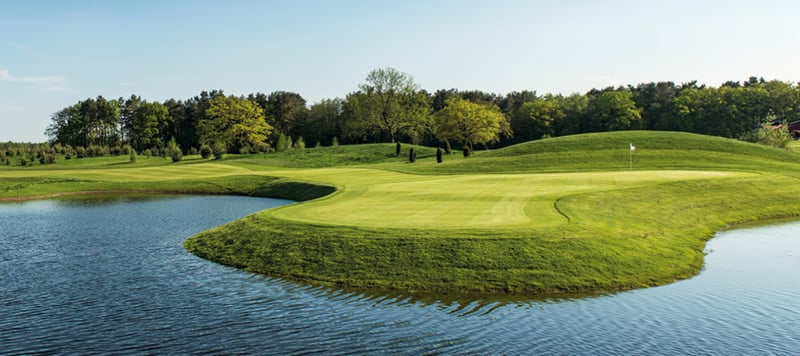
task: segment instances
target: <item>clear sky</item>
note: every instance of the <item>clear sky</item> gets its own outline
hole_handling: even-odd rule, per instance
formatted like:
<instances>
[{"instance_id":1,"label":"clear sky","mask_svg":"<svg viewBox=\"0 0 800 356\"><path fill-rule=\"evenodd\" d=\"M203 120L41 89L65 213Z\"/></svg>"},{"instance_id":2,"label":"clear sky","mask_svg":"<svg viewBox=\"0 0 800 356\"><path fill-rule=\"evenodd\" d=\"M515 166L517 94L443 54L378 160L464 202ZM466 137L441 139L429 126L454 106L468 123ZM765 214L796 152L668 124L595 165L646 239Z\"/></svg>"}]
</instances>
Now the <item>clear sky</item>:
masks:
<instances>
[{"instance_id":1,"label":"clear sky","mask_svg":"<svg viewBox=\"0 0 800 356\"><path fill-rule=\"evenodd\" d=\"M716 87L727 80L746 80L750 75L793 82L800 80L800 1L610 0L606 1L336 0L97 1L79 0L30 1L0 0L0 141L46 141L45 130L53 113L88 97L120 98L136 94L147 100L188 99L204 90L221 89L235 95L282 90L300 93L310 104L325 98L344 97L361 83L371 69L393 67L412 76L423 89L475 89L502 94L527 89L541 93L583 93L593 88L657 81L687 82L693 80Z\"/></svg>"}]
</instances>

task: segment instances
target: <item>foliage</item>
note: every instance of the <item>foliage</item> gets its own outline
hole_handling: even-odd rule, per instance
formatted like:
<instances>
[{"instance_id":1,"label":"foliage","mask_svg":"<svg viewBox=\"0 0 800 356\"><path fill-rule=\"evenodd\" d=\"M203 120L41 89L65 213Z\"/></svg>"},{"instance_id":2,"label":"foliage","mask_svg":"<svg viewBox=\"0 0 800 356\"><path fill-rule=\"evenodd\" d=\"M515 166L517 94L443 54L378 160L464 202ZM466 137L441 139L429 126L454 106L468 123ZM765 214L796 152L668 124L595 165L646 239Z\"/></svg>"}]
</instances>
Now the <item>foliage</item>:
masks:
<instances>
[{"instance_id":1,"label":"foliage","mask_svg":"<svg viewBox=\"0 0 800 356\"><path fill-rule=\"evenodd\" d=\"M227 148L224 143L220 142L215 142L212 147L214 158L217 160L224 158L224 154L227 152Z\"/></svg>"},{"instance_id":2,"label":"foliage","mask_svg":"<svg viewBox=\"0 0 800 356\"><path fill-rule=\"evenodd\" d=\"M200 154L203 159L206 159L210 157L212 153L212 149L211 148L208 144L204 144L200 146Z\"/></svg>"},{"instance_id":3,"label":"foliage","mask_svg":"<svg viewBox=\"0 0 800 356\"><path fill-rule=\"evenodd\" d=\"M290 149L292 145L291 140L291 138L286 135L282 133L281 133L279 134L278 135L277 140L275 144L275 148L277 152L282 152Z\"/></svg>"},{"instance_id":4,"label":"foliage","mask_svg":"<svg viewBox=\"0 0 800 356\"><path fill-rule=\"evenodd\" d=\"M771 119L769 122L762 123L759 128L753 130L746 133L739 138L742 140L775 147L780 148L788 148L793 139L789 133L784 127L786 123L775 125Z\"/></svg>"},{"instance_id":5,"label":"foliage","mask_svg":"<svg viewBox=\"0 0 800 356\"><path fill-rule=\"evenodd\" d=\"M297 149L302 150L306 148L305 140L304 140L302 136L300 136L296 141L294 147Z\"/></svg>"},{"instance_id":6,"label":"foliage","mask_svg":"<svg viewBox=\"0 0 800 356\"><path fill-rule=\"evenodd\" d=\"M511 135L510 125L497 106L493 104L477 104L457 97L453 97L447 100L445 108L436 113L436 136L443 141L458 141L471 148L474 144L482 144L499 141L501 134Z\"/></svg>"},{"instance_id":7,"label":"foliage","mask_svg":"<svg viewBox=\"0 0 800 356\"><path fill-rule=\"evenodd\" d=\"M424 132L430 120L430 99L425 93L420 91L410 75L400 72L393 68L372 70L367 76L365 83L359 86L359 91L348 95L345 102L345 112L349 118L349 136L359 138L374 135L384 136L392 142L396 142L399 135L404 134L409 134L417 137Z\"/></svg>"},{"instance_id":8,"label":"foliage","mask_svg":"<svg viewBox=\"0 0 800 356\"><path fill-rule=\"evenodd\" d=\"M264 143L271 132L272 128L265 120L263 109L251 101L246 99L229 96L218 96L211 100L206 111L206 119L198 123L198 130L201 142L207 144L223 143L228 149L238 152L242 146L258 146Z\"/></svg>"},{"instance_id":9,"label":"foliage","mask_svg":"<svg viewBox=\"0 0 800 356\"><path fill-rule=\"evenodd\" d=\"M136 150L132 148L130 148L128 149L129 153L129 162L132 163L136 163Z\"/></svg>"},{"instance_id":10,"label":"foliage","mask_svg":"<svg viewBox=\"0 0 800 356\"><path fill-rule=\"evenodd\" d=\"M166 153L171 159L173 163L180 162L183 158L183 153L176 141L174 137L169 140L167 147Z\"/></svg>"}]
</instances>

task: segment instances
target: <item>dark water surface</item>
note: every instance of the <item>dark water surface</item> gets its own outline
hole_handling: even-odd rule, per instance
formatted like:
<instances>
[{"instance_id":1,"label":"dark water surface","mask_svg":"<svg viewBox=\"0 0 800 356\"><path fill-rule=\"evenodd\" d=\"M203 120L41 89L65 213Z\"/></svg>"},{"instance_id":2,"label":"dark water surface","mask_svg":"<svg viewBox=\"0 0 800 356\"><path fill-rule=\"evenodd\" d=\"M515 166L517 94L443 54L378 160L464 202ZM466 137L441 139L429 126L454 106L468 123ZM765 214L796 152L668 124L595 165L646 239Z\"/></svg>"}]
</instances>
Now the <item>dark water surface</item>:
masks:
<instances>
[{"instance_id":1,"label":"dark water surface","mask_svg":"<svg viewBox=\"0 0 800 356\"><path fill-rule=\"evenodd\" d=\"M0 205L0 354L41 353L54 354L285 354L289 353L418 354L426 353L521 354L800 354L800 223L728 231L709 242L705 269L698 277L666 286L584 299L516 302L485 301L455 302L443 299L424 302L405 297L369 296L298 285L239 271L199 259L181 249L182 241L198 232L262 209L287 203L279 200L236 197L173 197L38 201Z\"/></svg>"}]
</instances>

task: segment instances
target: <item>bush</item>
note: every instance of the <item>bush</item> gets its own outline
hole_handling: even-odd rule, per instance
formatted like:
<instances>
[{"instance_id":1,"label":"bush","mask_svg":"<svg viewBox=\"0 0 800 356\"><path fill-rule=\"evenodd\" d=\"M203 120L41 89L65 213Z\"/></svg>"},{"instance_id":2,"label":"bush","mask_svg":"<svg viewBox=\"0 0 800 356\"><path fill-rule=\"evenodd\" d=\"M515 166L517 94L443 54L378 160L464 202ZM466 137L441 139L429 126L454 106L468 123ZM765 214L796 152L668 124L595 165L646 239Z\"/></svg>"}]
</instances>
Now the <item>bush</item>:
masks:
<instances>
[{"instance_id":1,"label":"bush","mask_svg":"<svg viewBox=\"0 0 800 356\"><path fill-rule=\"evenodd\" d=\"M769 123L762 124L759 128L746 133L740 137L741 140L781 148L786 148L793 139L787 128L786 122L784 122L778 127L774 127Z\"/></svg>"},{"instance_id":2,"label":"bush","mask_svg":"<svg viewBox=\"0 0 800 356\"><path fill-rule=\"evenodd\" d=\"M332 140L332 144L330 145L334 146L338 146L339 145L339 141L337 137L335 135Z\"/></svg>"},{"instance_id":3,"label":"bush","mask_svg":"<svg viewBox=\"0 0 800 356\"><path fill-rule=\"evenodd\" d=\"M126 145L122 147L120 151L120 155L129 155L130 151L133 148L129 145Z\"/></svg>"},{"instance_id":4,"label":"bush","mask_svg":"<svg viewBox=\"0 0 800 356\"><path fill-rule=\"evenodd\" d=\"M56 159L55 155L51 153L43 153L39 159L39 162L44 165L47 164L54 164Z\"/></svg>"},{"instance_id":5,"label":"bush","mask_svg":"<svg viewBox=\"0 0 800 356\"><path fill-rule=\"evenodd\" d=\"M148 159L153 156L152 150L150 149L146 149L143 151L143 155L145 155Z\"/></svg>"},{"instance_id":6,"label":"bush","mask_svg":"<svg viewBox=\"0 0 800 356\"><path fill-rule=\"evenodd\" d=\"M277 152L280 152L288 150L292 145L291 138L282 133L278 135L278 137L275 146Z\"/></svg>"},{"instance_id":7,"label":"bush","mask_svg":"<svg viewBox=\"0 0 800 356\"><path fill-rule=\"evenodd\" d=\"M179 149L173 149L171 155L171 159L173 163L176 163L181 161L183 157L183 154L181 150Z\"/></svg>"},{"instance_id":8,"label":"bush","mask_svg":"<svg viewBox=\"0 0 800 356\"><path fill-rule=\"evenodd\" d=\"M216 160L222 159L227 150L225 145L221 143L217 143L214 145L213 152L214 156Z\"/></svg>"},{"instance_id":9,"label":"bush","mask_svg":"<svg viewBox=\"0 0 800 356\"><path fill-rule=\"evenodd\" d=\"M71 160L72 156L72 153L68 151L64 155L65 160Z\"/></svg>"},{"instance_id":10,"label":"bush","mask_svg":"<svg viewBox=\"0 0 800 356\"><path fill-rule=\"evenodd\" d=\"M209 158L212 154L213 152L210 146L206 144L202 144L200 148L200 154L203 159L205 159Z\"/></svg>"},{"instance_id":11,"label":"bush","mask_svg":"<svg viewBox=\"0 0 800 356\"><path fill-rule=\"evenodd\" d=\"M75 148L75 153L77 158L85 158L87 153L85 148L81 146L79 146Z\"/></svg>"},{"instance_id":12,"label":"bush","mask_svg":"<svg viewBox=\"0 0 800 356\"><path fill-rule=\"evenodd\" d=\"M189 154L192 155L198 155L199 153L199 152L196 147L191 147L189 151Z\"/></svg>"},{"instance_id":13,"label":"bush","mask_svg":"<svg viewBox=\"0 0 800 356\"><path fill-rule=\"evenodd\" d=\"M109 153L114 156L119 156L121 153L122 152L122 148L119 146L114 146L109 149Z\"/></svg>"},{"instance_id":14,"label":"bush","mask_svg":"<svg viewBox=\"0 0 800 356\"><path fill-rule=\"evenodd\" d=\"M132 148L126 146L126 147L128 151L130 163L136 163L136 151Z\"/></svg>"},{"instance_id":15,"label":"bush","mask_svg":"<svg viewBox=\"0 0 800 356\"><path fill-rule=\"evenodd\" d=\"M252 150L250 146L245 145L239 149L239 154L245 155L253 153L252 152Z\"/></svg>"},{"instance_id":16,"label":"bush","mask_svg":"<svg viewBox=\"0 0 800 356\"><path fill-rule=\"evenodd\" d=\"M28 164L27 160L23 157L24 158L20 158L20 165L24 167L25 166Z\"/></svg>"},{"instance_id":17,"label":"bush","mask_svg":"<svg viewBox=\"0 0 800 356\"><path fill-rule=\"evenodd\" d=\"M443 162L443 158L442 156L443 152L442 152L441 148L437 148L436 155L436 157L437 163L441 163Z\"/></svg>"},{"instance_id":18,"label":"bush","mask_svg":"<svg viewBox=\"0 0 800 356\"><path fill-rule=\"evenodd\" d=\"M306 148L305 142L302 136L300 136L295 143L295 148L301 150Z\"/></svg>"}]
</instances>

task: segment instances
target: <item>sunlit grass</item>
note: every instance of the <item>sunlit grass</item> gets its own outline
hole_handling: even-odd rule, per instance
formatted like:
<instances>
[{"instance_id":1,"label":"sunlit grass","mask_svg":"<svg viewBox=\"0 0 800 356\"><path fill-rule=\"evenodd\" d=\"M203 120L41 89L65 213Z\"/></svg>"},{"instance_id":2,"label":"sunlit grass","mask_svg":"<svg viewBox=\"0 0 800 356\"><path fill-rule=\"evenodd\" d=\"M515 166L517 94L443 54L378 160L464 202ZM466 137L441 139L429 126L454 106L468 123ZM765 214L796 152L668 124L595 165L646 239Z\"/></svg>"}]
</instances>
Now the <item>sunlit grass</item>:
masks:
<instances>
[{"instance_id":1,"label":"sunlit grass","mask_svg":"<svg viewBox=\"0 0 800 356\"><path fill-rule=\"evenodd\" d=\"M197 157L175 164L161 158L140 159L130 164L125 157L92 159L44 168L34 167L0 168L0 199L88 191L151 191L269 196L310 201L265 211L196 236L184 244L189 251L214 261L276 276L326 285L385 289L523 293L608 291L656 285L695 275L701 268L705 241L717 230L737 223L800 215L800 154L731 140L681 133L643 132L617 132L548 139L490 151L478 151L470 158L446 154L444 164L435 163L435 148L418 147L418 161L412 165L389 144L326 147L258 155L231 155L222 160L203 160ZM639 147L631 156L629 142Z\"/></svg>"}]
</instances>

